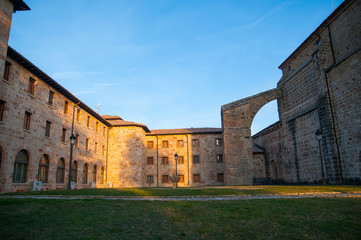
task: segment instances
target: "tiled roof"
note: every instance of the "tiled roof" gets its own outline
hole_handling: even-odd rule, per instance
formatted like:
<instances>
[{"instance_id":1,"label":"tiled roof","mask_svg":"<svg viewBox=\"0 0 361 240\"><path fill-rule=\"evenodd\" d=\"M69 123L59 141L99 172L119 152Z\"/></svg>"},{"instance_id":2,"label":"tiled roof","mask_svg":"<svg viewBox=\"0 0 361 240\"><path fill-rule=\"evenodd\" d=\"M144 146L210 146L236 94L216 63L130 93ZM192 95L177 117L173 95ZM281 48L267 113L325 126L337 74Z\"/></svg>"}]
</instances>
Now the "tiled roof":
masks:
<instances>
[{"instance_id":1,"label":"tiled roof","mask_svg":"<svg viewBox=\"0 0 361 240\"><path fill-rule=\"evenodd\" d=\"M186 134L215 134L222 133L222 129L220 128L185 128L181 129L165 129L151 130L151 132L146 135L167 135Z\"/></svg>"},{"instance_id":2,"label":"tiled roof","mask_svg":"<svg viewBox=\"0 0 361 240\"><path fill-rule=\"evenodd\" d=\"M103 115L102 117L108 121L113 127L122 126L136 126L141 127L143 128L145 132L149 133L150 131L146 125L138 123L127 121L125 121L121 118L119 116Z\"/></svg>"},{"instance_id":3,"label":"tiled roof","mask_svg":"<svg viewBox=\"0 0 361 240\"><path fill-rule=\"evenodd\" d=\"M107 120L124 120L122 118L116 115L102 115L103 118Z\"/></svg>"}]
</instances>

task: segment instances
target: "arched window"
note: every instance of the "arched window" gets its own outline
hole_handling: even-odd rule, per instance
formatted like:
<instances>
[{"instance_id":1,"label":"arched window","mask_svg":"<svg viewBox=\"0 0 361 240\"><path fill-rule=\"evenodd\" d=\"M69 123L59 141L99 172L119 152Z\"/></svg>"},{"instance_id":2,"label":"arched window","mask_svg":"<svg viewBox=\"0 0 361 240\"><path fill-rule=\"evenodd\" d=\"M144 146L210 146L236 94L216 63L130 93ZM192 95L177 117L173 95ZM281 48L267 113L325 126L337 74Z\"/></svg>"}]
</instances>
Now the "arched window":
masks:
<instances>
[{"instance_id":1,"label":"arched window","mask_svg":"<svg viewBox=\"0 0 361 240\"><path fill-rule=\"evenodd\" d=\"M92 176L92 182L95 183L96 183L96 179L97 169L96 164L93 169Z\"/></svg>"},{"instance_id":2,"label":"arched window","mask_svg":"<svg viewBox=\"0 0 361 240\"><path fill-rule=\"evenodd\" d=\"M77 173L78 169L77 167L77 163L75 160L72 164L71 174L71 178L72 180L70 181L77 183Z\"/></svg>"},{"instance_id":3,"label":"arched window","mask_svg":"<svg viewBox=\"0 0 361 240\"><path fill-rule=\"evenodd\" d=\"M49 163L49 161L47 155L43 155L41 159L39 164L38 175L38 181L42 181L43 183L47 183L48 181Z\"/></svg>"},{"instance_id":4,"label":"arched window","mask_svg":"<svg viewBox=\"0 0 361 240\"><path fill-rule=\"evenodd\" d=\"M104 184L104 167L102 167L101 170L100 183L100 184Z\"/></svg>"},{"instance_id":5,"label":"arched window","mask_svg":"<svg viewBox=\"0 0 361 240\"><path fill-rule=\"evenodd\" d=\"M26 150L22 150L17 153L15 160L13 176L13 182L16 183L24 183L26 182L27 174L27 170L29 162L29 158Z\"/></svg>"},{"instance_id":6,"label":"arched window","mask_svg":"<svg viewBox=\"0 0 361 240\"><path fill-rule=\"evenodd\" d=\"M87 164L84 164L82 178L82 182L83 184L87 184L88 182L88 168Z\"/></svg>"},{"instance_id":7,"label":"arched window","mask_svg":"<svg viewBox=\"0 0 361 240\"><path fill-rule=\"evenodd\" d=\"M56 183L64 183L65 169L65 163L63 158L60 158L60 160L58 162L56 176Z\"/></svg>"}]
</instances>

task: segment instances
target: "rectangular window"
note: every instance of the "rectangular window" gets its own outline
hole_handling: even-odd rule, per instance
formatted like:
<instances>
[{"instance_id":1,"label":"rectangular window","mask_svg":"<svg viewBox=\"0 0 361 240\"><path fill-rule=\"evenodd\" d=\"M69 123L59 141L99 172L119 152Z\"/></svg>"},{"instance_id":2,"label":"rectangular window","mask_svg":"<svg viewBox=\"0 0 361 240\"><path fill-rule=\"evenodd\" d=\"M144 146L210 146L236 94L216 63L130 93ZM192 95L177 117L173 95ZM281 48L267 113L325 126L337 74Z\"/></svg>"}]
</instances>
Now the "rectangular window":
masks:
<instances>
[{"instance_id":1,"label":"rectangular window","mask_svg":"<svg viewBox=\"0 0 361 240\"><path fill-rule=\"evenodd\" d=\"M23 128L27 130L30 130L30 123L31 117L31 113L26 111L25 114L24 120L24 124Z\"/></svg>"},{"instance_id":2,"label":"rectangular window","mask_svg":"<svg viewBox=\"0 0 361 240\"><path fill-rule=\"evenodd\" d=\"M223 155L219 154L220 155L217 155L216 159L217 163L222 163L223 161Z\"/></svg>"},{"instance_id":3,"label":"rectangular window","mask_svg":"<svg viewBox=\"0 0 361 240\"><path fill-rule=\"evenodd\" d=\"M5 67L3 77L4 80L9 81L10 73L10 71L11 63L7 61L5 63Z\"/></svg>"},{"instance_id":4,"label":"rectangular window","mask_svg":"<svg viewBox=\"0 0 361 240\"><path fill-rule=\"evenodd\" d=\"M193 182L200 182L200 174L194 174L193 177Z\"/></svg>"},{"instance_id":5,"label":"rectangular window","mask_svg":"<svg viewBox=\"0 0 361 240\"><path fill-rule=\"evenodd\" d=\"M105 146L102 146L102 156L105 156Z\"/></svg>"},{"instance_id":6,"label":"rectangular window","mask_svg":"<svg viewBox=\"0 0 361 240\"><path fill-rule=\"evenodd\" d=\"M224 182L224 174L222 173L218 173L217 176L217 181L220 182Z\"/></svg>"},{"instance_id":7,"label":"rectangular window","mask_svg":"<svg viewBox=\"0 0 361 240\"><path fill-rule=\"evenodd\" d=\"M162 160L162 164L169 164L168 157L163 157Z\"/></svg>"},{"instance_id":8,"label":"rectangular window","mask_svg":"<svg viewBox=\"0 0 361 240\"><path fill-rule=\"evenodd\" d=\"M149 165L153 165L154 163L154 158L152 157L147 157L147 164Z\"/></svg>"},{"instance_id":9,"label":"rectangular window","mask_svg":"<svg viewBox=\"0 0 361 240\"><path fill-rule=\"evenodd\" d=\"M106 135L106 127L103 127L103 137L107 136Z\"/></svg>"},{"instance_id":10,"label":"rectangular window","mask_svg":"<svg viewBox=\"0 0 361 240\"><path fill-rule=\"evenodd\" d=\"M35 89L35 81L36 83L35 79L34 79L30 77L29 79L28 92L29 94L34 95Z\"/></svg>"},{"instance_id":11,"label":"rectangular window","mask_svg":"<svg viewBox=\"0 0 361 240\"><path fill-rule=\"evenodd\" d=\"M177 163L180 164L184 164L184 157L182 156L178 156L178 158Z\"/></svg>"},{"instance_id":12,"label":"rectangular window","mask_svg":"<svg viewBox=\"0 0 361 240\"><path fill-rule=\"evenodd\" d=\"M179 183L183 183L184 181L184 175L178 175L180 178Z\"/></svg>"},{"instance_id":13,"label":"rectangular window","mask_svg":"<svg viewBox=\"0 0 361 240\"><path fill-rule=\"evenodd\" d=\"M49 105L53 105L54 97L54 92L50 90L49 91L49 96L48 103Z\"/></svg>"},{"instance_id":14,"label":"rectangular window","mask_svg":"<svg viewBox=\"0 0 361 240\"><path fill-rule=\"evenodd\" d=\"M51 122L50 121L46 121L45 135L46 137L50 137L50 132Z\"/></svg>"},{"instance_id":15,"label":"rectangular window","mask_svg":"<svg viewBox=\"0 0 361 240\"><path fill-rule=\"evenodd\" d=\"M199 164L200 162L199 156L197 155L193 155L193 163Z\"/></svg>"},{"instance_id":16,"label":"rectangular window","mask_svg":"<svg viewBox=\"0 0 361 240\"><path fill-rule=\"evenodd\" d=\"M90 127L90 116L87 116L87 127Z\"/></svg>"},{"instance_id":17,"label":"rectangular window","mask_svg":"<svg viewBox=\"0 0 361 240\"><path fill-rule=\"evenodd\" d=\"M147 148L153 148L153 141L148 141L147 144Z\"/></svg>"},{"instance_id":18,"label":"rectangular window","mask_svg":"<svg viewBox=\"0 0 361 240\"><path fill-rule=\"evenodd\" d=\"M79 122L80 124L81 120L81 111L79 108L77 111L77 122Z\"/></svg>"},{"instance_id":19,"label":"rectangular window","mask_svg":"<svg viewBox=\"0 0 361 240\"><path fill-rule=\"evenodd\" d=\"M65 143L66 137L66 130L67 132L66 128L63 128L62 131L62 142Z\"/></svg>"},{"instance_id":20,"label":"rectangular window","mask_svg":"<svg viewBox=\"0 0 361 240\"><path fill-rule=\"evenodd\" d=\"M217 138L216 141L216 146L221 146L222 144L222 139L221 138Z\"/></svg>"},{"instance_id":21,"label":"rectangular window","mask_svg":"<svg viewBox=\"0 0 361 240\"><path fill-rule=\"evenodd\" d=\"M177 140L177 147L183 147L184 146L183 143L184 145L183 140Z\"/></svg>"},{"instance_id":22,"label":"rectangular window","mask_svg":"<svg viewBox=\"0 0 361 240\"><path fill-rule=\"evenodd\" d=\"M193 139L192 142L192 146L195 147L199 147L199 139Z\"/></svg>"},{"instance_id":23,"label":"rectangular window","mask_svg":"<svg viewBox=\"0 0 361 240\"><path fill-rule=\"evenodd\" d=\"M169 145L167 140L166 140L162 142L162 147L164 148L168 148Z\"/></svg>"},{"instance_id":24,"label":"rectangular window","mask_svg":"<svg viewBox=\"0 0 361 240\"><path fill-rule=\"evenodd\" d=\"M5 108L5 104L6 102L2 100L0 100L0 121L3 121L4 112Z\"/></svg>"},{"instance_id":25,"label":"rectangular window","mask_svg":"<svg viewBox=\"0 0 361 240\"><path fill-rule=\"evenodd\" d=\"M147 183L153 183L153 175L148 175L147 178Z\"/></svg>"},{"instance_id":26,"label":"rectangular window","mask_svg":"<svg viewBox=\"0 0 361 240\"><path fill-rule=\"evenodd\" d=\"M168 175L163 175L162 178L162 183L168 183L169 181Z\"/></svg>"},{"instance_id":27,"label":"rectangular window","mask_svg":"<svg viewBox=\"0 0 361 240\"><path fill-rule=\"evenodd\" d=\"M77 148L79 145L79 134L76 134L75 145Z\"/></svg>"},{"instance_id":28,"label":"rectangular window","mask_svg":"<svg viewBox=\"0 0 361 240\"><path fill-rule=\"evenodd\" d=\"M69 102L67 101L65 101L64 108L64 114L68 114L69 108Z\"/></svg>"},{"instance_id":29,"label":"rectangular window","mask_svg":"<svg viewBox=\"0 0 361 240\"><path fill-rule=\"evenodd\" d=\"M96 133L98 133L99 123L100 122L96 122Z\"/></svg>"},{"instance_id":30,"label":"rectangular window","mask_svg":"<svg viewBox=\"0 0 361 240\"><path fill-rule=\"evenodd\" d=\"M95 146L94 151L95 153L99 152L97 151L98 145L98 144L99 143L95 142Z\"/></svg>"},{"instance_id":31,"label":"rectangular window","mask_svg":"<svg viewBox=\"0 0 361 240\"><path fill-rule=\"evenodd\" d=\"M88 152L89 148L89 140L87 137L86 140L85 148Z\"/></svg>"}]
</instances>

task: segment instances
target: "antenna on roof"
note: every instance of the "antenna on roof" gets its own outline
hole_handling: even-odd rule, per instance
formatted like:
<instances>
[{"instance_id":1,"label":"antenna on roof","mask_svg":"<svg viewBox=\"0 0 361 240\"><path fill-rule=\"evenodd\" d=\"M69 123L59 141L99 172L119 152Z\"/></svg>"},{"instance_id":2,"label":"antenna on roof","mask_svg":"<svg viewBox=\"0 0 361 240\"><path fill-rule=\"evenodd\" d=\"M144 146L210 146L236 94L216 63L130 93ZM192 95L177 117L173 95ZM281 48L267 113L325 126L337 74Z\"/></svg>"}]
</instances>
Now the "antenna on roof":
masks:
<instances>
[{"instance_id":1,"label":"antenna on roof","mask_svg":"<svg viewBox=\"0 0 361 240\"><path fill-rule=\"evenodd\" d=\"M334 9L333 0L331 0L332 11L334 11Z\"/></svg>"},{"instance_id":2,"label":"antenna on roof","mask_svg":"<svg viewBox=\"0 0 361 240\"><path fill-rule=\"evenodd\" d=\"M100 115L100 110L101 104L100 102L97 107L96 107L98 115L99 113Z\"/></svg>"}]
</instances>

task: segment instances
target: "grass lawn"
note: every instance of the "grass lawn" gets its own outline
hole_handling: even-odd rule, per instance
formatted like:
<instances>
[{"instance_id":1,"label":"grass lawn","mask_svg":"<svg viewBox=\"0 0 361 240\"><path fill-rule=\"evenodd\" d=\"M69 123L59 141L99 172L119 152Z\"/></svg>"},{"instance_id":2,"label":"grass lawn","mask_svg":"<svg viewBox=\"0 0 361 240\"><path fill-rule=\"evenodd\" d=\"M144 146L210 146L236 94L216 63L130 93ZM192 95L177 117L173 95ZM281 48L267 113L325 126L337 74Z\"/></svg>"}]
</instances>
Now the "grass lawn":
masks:
<instances>
[{"instance_id":1,"label":"grass lawn","mask_svg":"<svg viewBox=\"0 0 361 240\"><path fill-rule=\"evenodd\" d=\"M361 186L344 186L336 185L334 186L234 186L198 188L176 188L178 189L170 188L120 188L98 189L82 189L69 191L65 190L54 190L33 192L6 193L12 195L93 195L116 196L183 196L206 195L247 195L270 194L286 194L303 193L326 192L361 192Z\"/></svg>"},{"instance_id":2,"label":"grass lawn","mask_svg":"<svg viewBox=\"0 0 361 240\"><path fill-rule=\"evenodd\" d=\"M326 199L291 199L269 200L221 201L195 202L181 202L98 200L50 200L28 199L0 199L0 239L360 239L361 233L361 198L328 198Z\"/></svg>"}]
</instances>

